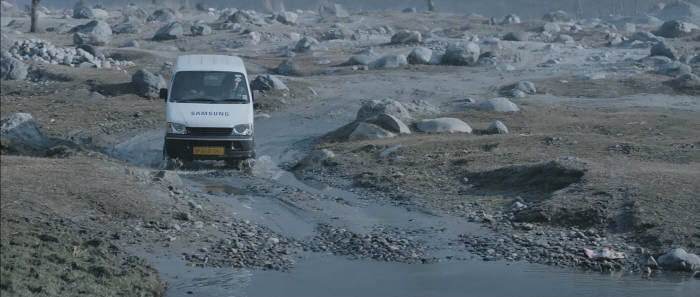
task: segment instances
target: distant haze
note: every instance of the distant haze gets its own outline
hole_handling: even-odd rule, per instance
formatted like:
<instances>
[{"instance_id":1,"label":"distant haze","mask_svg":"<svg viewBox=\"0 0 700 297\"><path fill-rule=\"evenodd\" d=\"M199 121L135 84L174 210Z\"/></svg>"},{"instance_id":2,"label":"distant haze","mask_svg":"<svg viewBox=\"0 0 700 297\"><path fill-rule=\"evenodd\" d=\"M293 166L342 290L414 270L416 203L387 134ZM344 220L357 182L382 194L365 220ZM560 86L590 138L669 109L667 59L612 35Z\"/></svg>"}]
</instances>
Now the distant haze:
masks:
<instances>
[{"instance_id":1,"label":"distant haze","mask_svg":"<svg viewBox=\"0 0 700 297\"><path fill-rule=\"evenodd\" d=\"M642 14L648 11L655 3L669 3L674 1L642 0L435 0L437 11L468 14L473 13L493 17L500 17L510 13L515 13L526 19L531 18L540 18L546 12L556 10L564 10L573 15L579 14L585 17L598 17L613 14L629 15ZM351 11L385 9L391 9L400 10L411 7L416 7L419 11L427 9L426 0L338 0L333 2L342 4ZM197 3L202 2L211 7L220 8L231 7L249 9L264 10L264 0L156 0L160 3L166 3L171 6L179 6L186 4L192 6ZM279 7L279 3L283 3L287 10L304 9L315 9L323 0L269 0L273 7ZM87 0L91 4L113 5L121 6L127 3L135 3L151 6L152 0L135 0L131 1L115 0ZM41 4L50 8L71 8L76 1L57 0L43 0ZM30 0L11 0L7 2L23 5L28 4ZM700 6L700 0L689 0L685 1Z\"/></svg>"}]
</instances>

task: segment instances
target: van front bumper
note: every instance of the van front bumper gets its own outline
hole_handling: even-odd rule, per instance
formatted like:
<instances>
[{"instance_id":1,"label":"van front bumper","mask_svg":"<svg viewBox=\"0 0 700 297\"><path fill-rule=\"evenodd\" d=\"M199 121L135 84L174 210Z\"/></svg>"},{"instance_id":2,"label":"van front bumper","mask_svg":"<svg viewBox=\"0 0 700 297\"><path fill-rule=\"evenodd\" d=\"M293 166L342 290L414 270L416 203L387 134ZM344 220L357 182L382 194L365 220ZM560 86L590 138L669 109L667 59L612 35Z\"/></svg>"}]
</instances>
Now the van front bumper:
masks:
<instances>
[{"instance_id":1,"label":"van front bumper","mask_svg":"<svg viewBox=\"0 0 700 297\"><path fill-rule=\"evenodd\" d=\"M175 158L187 160L230 160L255 158L254 144L254 140L253 136L206 136L186 135L172 134L168 133L165 137L164 154L171 158ZM194 147L223 147L224 153L220 155L194 155Z\"/></svg>"}]
</instances>

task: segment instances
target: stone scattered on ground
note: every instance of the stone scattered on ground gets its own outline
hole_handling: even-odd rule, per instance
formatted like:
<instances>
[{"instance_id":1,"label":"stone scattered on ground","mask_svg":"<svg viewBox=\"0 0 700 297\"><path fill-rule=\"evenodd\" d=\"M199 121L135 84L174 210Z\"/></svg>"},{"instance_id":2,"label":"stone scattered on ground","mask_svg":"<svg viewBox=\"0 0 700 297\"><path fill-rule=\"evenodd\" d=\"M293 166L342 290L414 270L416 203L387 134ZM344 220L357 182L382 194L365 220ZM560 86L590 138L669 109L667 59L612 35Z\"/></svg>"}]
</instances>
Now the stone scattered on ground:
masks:
<instances>
[{"instance_id":1,"label":"stone scattered on ground","mask_svg":"<svg viewBox=\"0 0 700 297\"><path fill-rule=\"evenodd\" d=\"M426 133L472 133L472 128L468 124L463 121L459 119L453 118L438 118L434 119L427 119L416 122L416 128L420 131Z\"/></svg>"},{"instance_id":2,"label":"stone scattered on ground","mask_svg":"<svg viewBox=\"0 0 700 297\"><path fill-rule=\"evenodd\" d=\"M509 131L506 125L500 121L496 120L492 122L486 130L487 135L488 134L507 134L510 132Z\"/></svg>"},{"instance_id":3,"label":"stone scattered on ground","mask_svg":"<svg viewBox=\"0 0 700 297\"><path fill-rule=\"evenodd\" d=\"M164 26L157 30L152 39L155 41L160 41L177 39L183 36L184 30L182 24L178 22L173 22Z\"/></svg>"},{"instance_id":4,"label":"stone scattered on ground","mask_svg":"<svg viewBox=\"0 0 700 297\"><path fill-rule=\"evenodd\" d=\"M364 122L360 122L348 137L348 141L367 140L389 138L396 136L395 134L384 129L376 125L370 123Z\"/></svg>"},{"instance_id":5,"label":"stone scattered on ground","mask_svg":"<svg viewBox=\"0 0 700 297\"><path fill-rule=\"evenodd\" d=\"M149 71L145 69L141 69L132 74L132 83L136 89L138 95L151 99L159 98L160 94L160 89L167 88L167 84L164 79L160 74L154 74Z\"/></svg>"},{"instance_id":6,"label":"stone scattered on ground","mask_svg":"<svg viewBox=\"0 0 700 297\"><path fill-rule=\"evenodd\" d=\"M26 65L21 61L12 57L7 57L3 56L0 60L0 79L5 80L24 80L27 76L28 71Z\"/></svg>"},{"instance_id":7,"label":"stone scattered on ground","mask_svg":"<svg viewBox=\"0 0 700 297\"><path fill-rule=\"evenodd\" d=\"M516 112L520 110L517 105L506 98L499 97L490 99L484 101L478 105L478 109L483 111L500 112Z\"/></svg>"},{"instance_id":8,"label":"stone scattered on ground","mask_svg":"<svg viewBox=\"0 0 700 297\"><path fill-rule=\"evenodd\" d=\"M112 31L109 24L104 21L94 20L86 24L75 27L72 31L74 31L73 40L75 44L105 45L109 44L111 40L112 36Z\"/></svg>"},{"instance_id":9,"label":"stone scattered on ground","mask_svg":"<svg viewBox=\"0 0 700 297\"><path fill-rule=\"evenodd\" d=\"M289 88L277 77L273 75L259 75L251 82L250 86L252 90L266 91L271 90L288 90Z\"/></svg>"}]
</instances>

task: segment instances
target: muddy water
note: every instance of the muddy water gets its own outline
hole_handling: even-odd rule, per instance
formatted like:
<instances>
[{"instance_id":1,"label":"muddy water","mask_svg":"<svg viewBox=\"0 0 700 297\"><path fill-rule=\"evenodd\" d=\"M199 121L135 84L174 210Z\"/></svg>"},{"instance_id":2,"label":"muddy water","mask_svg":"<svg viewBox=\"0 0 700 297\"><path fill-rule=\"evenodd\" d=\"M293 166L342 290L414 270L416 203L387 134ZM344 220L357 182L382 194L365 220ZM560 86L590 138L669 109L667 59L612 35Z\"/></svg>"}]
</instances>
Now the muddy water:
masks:
<instances>
[{"instance_id":1,"label":"muddy water","mask_svg":"<svg viewBox=\"0 0 700 297\"><path fill-rule=\"evenodd\" d=\"M291 271L285 272L235 269L192 268L185 265L177 255L168 255L166 251L155 250L144 254L160 272L160 277L170 285L166 296L457 296L695 296L700 290L700 281L675 276L646 278L638 275L582 273L566 269L523 263L485 262L474 258L457 245L453 244L458 234L488 232L479 226L460 219L434 215L417 209L384 204L368 197L322 185L308 185L296 179L293 175L278 168L276 164L298 158L312 142L307 140L337 124L310 119L302 120L292 115L273 115L273 118L260 121L256 124L257 148L260 159L252 175L228 174L210 174L213 170L185 173L180 176L192 190L227 203L232 207L235 216L267 227L283 235L301 240L314 236L316 224L323 223L344 227L356 232L369 232L375 226L391 227L417 231L413 239L425 242L430 255L442 260L432 264L407 264L348 259L344 257L318 253L299 254ZM163 131L153 131L138 135L116 146L112 151L113 155L129 162L146 166L154 166L159 163ZM308 196L314 199L290 199ZM261 185L266 191L257 192Z\"/></svg>"}]
</instances>

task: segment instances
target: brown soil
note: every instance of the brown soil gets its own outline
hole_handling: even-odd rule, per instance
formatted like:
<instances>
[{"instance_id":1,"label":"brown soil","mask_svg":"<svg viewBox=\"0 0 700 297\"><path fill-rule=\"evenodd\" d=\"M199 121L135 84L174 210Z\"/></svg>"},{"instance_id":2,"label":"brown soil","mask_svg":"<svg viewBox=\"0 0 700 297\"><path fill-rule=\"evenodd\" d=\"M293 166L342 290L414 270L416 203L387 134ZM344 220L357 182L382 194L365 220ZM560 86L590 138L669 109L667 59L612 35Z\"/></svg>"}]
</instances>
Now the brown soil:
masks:
<instances>
[{"instance_id":1,"label":"brown soil","mask_svg":"<svg viewBox=\"0 0 700 297\"><path fill-rule=\"evenodd\" d=\"M522 111L514 114L496 114L473 110L445 115L463 119L479 132L493 120L501 120L510 128L510 135L483 135L463 134L441 135L416 134L390 139L357 142L320 144L318 148L328 148L335 152L337 166L327 168L330 174L351 179L356 186L372 187L388 192L397 200L408 200L430 208L459 214L467 211L469 207L484 208L493 213L506 212L517 198L523 199L529 208L516 214L514 220L563 226L594 227L604 231L631 235L641 245L656 248L684 246L697 250L700 237L698 200L700 172L700 121L694 112L646 108L612 109L582 109L521 102ZM580 158L584 166L572 167L549 161L566 156ZM378 152L395 145L402 146L388 158L379 158Z\"/></svg>"}]
</instances>

